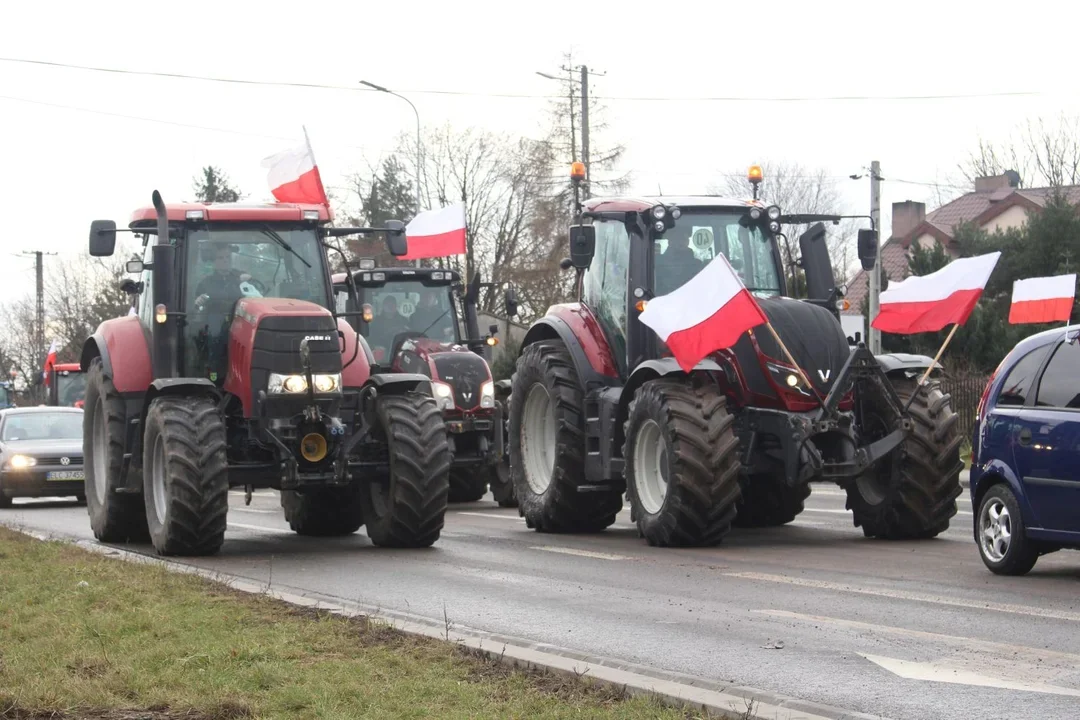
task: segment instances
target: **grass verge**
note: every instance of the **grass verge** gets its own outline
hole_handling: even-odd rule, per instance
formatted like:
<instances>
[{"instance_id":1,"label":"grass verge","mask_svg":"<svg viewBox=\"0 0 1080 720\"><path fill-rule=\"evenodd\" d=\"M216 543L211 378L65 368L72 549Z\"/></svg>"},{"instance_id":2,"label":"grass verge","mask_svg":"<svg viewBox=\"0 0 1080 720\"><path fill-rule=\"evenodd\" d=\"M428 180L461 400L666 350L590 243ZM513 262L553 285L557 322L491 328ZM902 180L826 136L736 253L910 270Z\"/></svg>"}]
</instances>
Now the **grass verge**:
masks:
<instances>
[{"instance_id":1,"label":"grass verge","mask_svg":"<svg viewBox=\"0 0 1080 720\"><path fill-rule=\"evenodd\" d=\"M666 707L653 698L628 696L619 689L582 679L512 668L449 643L406 635L379 623L299 609L269 598L244 594L204 579L102 557L63 542L42 542L0 526L0 719L93 718L104 720L231 720L235 718L699 718L701 711Z\"/></svg>"}]
</instances>

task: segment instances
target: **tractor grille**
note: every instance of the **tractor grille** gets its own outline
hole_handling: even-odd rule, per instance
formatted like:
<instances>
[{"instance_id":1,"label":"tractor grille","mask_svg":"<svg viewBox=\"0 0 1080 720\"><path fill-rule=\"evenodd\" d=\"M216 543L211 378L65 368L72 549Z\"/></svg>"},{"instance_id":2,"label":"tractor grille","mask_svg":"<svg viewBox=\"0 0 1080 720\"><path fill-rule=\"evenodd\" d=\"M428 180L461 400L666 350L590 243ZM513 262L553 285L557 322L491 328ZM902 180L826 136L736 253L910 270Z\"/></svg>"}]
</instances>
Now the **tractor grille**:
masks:
<instances>
[{"instance_id":1,"label":"tractor grille","mask_svg":"<svg viewBox=\"0 0 1080 720\"><path fill-rule=\"evenodd\" d=\"M341 347L337 328L333 318L326 316L274 316L262 319L257 329L252 350L252 369L281 373L299 373L302 369L300 346L305 337L318 336L331 338L328 340L310 340L309 345L313 373L336 373L341 371Z\"/></svg>"},{"instance_id":2,"label":"tractor grille","mask_svg":"<svg viewBox=\"0 0 1080 720\"><path fill-rule=\"evenodd\" d=\"M481 387L484 382L490 380L490 374L486 362L479 356L471 352L436 353L433 357L439 379L451 385L454 390L455 405L462 410L471 410L479 406Z\"/></svg>"}]
</instances>

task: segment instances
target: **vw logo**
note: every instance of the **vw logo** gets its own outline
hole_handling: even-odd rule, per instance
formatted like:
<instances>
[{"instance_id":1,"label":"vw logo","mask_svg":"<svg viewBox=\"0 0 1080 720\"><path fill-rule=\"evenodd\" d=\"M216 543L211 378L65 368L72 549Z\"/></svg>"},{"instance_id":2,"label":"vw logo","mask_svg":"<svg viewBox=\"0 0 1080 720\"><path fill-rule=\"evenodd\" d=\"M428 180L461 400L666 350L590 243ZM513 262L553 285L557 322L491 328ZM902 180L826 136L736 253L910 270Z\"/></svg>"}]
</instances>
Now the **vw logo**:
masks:
<instances>
[{"instance_id":1,"label":"vw logo","mask_svg":"<svg viewBox=\"0 0 1080 720\"><path fill-rule=\"evenodd\" d=\"M62 457L60 461L62 466L66 466L70 465L70 461L71 462L69 457Z\"/></svg>"}]
</instances>

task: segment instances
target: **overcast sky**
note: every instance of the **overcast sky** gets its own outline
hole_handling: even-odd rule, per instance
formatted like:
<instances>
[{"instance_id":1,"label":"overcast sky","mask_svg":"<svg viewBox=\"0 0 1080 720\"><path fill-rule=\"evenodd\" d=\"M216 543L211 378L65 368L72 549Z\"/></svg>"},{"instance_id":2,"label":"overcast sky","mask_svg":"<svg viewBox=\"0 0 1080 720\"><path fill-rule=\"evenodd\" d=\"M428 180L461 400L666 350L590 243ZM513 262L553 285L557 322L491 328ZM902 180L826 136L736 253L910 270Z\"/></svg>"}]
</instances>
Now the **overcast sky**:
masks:
<instances>
[{"instance_id":1,"label":"overcast sky","mask_svg":"<svg viewBox=\"0 0 1080 720\"><path fill-rule=\"evenodd\" d=\"M33 290L32 259L13 256L26 249L84 254L90 220L110 217L120 224L158 188L168 202L191 198L192 176L207 163L221 167L252 200L269 196L262 159L299 141L306 124L326 185L338 187L349 172L379 161L400 131L414 129L413 111L398 98L358 89L363 78L406 94L416 104L423 125L476 126L507 133L538 136L548 95L559 87L535 71L557 72L566 51L606 75L592 79L592 92L606 103L611 134L629 148L622 169L632 170L637 192L703 193L719 176L759 160L789 161L828 169L853 212L868 212L869 181L847 179L876 159L883 163L883 207L905 199L933 201L933 183L947 182L979 137L1002 140L1025 119L1080 113L1073 33L1080 11L1063 2L763 2L643 2L636 11L627 2L303 2L272 10L266 1L68 2L6 3L0 27L0 56L117 69L342 86L334 90L228 84L0 62L0 114L4 143L0 196L6 214L0 302ZM959 95L1029 93L1015 97L779 101L774 98Z\"/></svg>"}]
</instances>

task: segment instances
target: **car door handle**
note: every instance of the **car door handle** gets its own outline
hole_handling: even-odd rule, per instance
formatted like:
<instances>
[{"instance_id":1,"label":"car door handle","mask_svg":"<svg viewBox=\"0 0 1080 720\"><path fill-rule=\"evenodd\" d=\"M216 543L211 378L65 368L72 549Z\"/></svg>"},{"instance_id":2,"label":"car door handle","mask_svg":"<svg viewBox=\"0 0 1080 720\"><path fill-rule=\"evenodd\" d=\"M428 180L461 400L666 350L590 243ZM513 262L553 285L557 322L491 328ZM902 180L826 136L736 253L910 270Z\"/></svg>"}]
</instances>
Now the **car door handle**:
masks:
<instances>
[{"instance_id":1,"label":"car door handle","mask_svg":"<svg viewBox=\"0 0 1080 720\"><path fill-rule=\"evenodd\" d=\"M1024 446L1026 446L1030 444L1032 437L1031 431L1027 428L1022 428L1019 434L1019 443Z\"/></svg>"}]
</instances>

